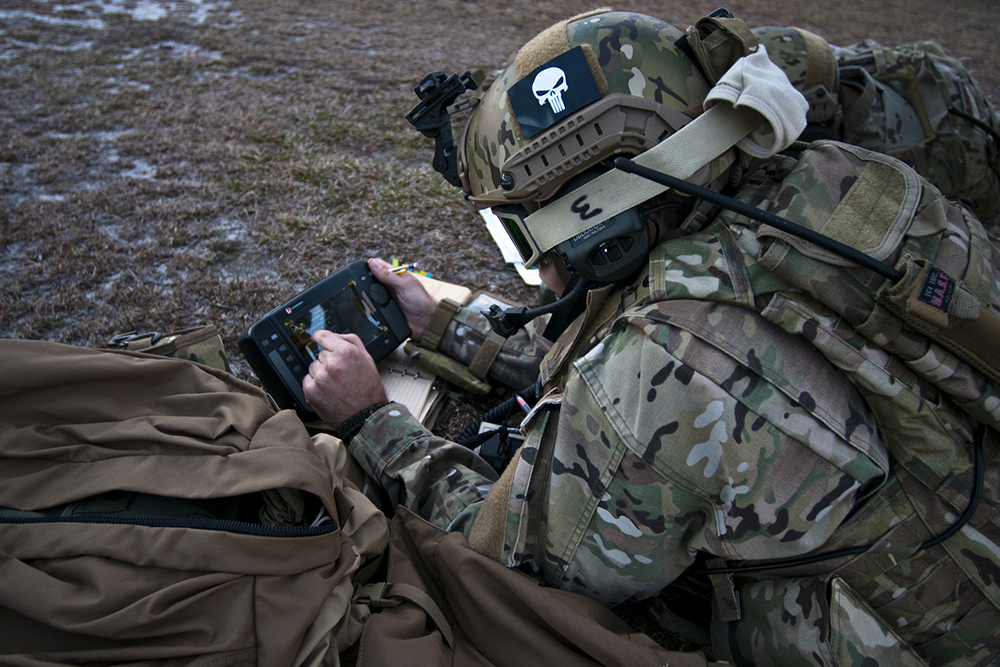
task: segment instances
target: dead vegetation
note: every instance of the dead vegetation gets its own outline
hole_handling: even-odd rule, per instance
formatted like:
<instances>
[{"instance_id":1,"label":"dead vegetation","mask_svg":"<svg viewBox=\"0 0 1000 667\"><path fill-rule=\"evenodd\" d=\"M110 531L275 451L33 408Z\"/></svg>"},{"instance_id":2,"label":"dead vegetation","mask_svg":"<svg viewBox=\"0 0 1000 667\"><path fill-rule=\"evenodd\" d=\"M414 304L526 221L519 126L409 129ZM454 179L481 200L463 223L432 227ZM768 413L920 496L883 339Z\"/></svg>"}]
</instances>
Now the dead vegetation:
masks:
<instances>
[{"instance_id":1,"label":"dead vegetation","mask_svg":"<svg viewBox=\"0 0 1000 667\"><path fill-rule=\"evenodd\" d=\"M273 0L269 2L51 4L35 0L6 0L0 16L0 336L99 345L121 330L174 330L201 322L218 324L236 361L235 339L246 326L278 302L352 260L374 255L416 261L439 278L532 301L535 296L503 262L472 208L429 167L433 145L411 129L402 116L416 101L411 88L430 70L494 69L537 31L586 7L566 0L496 3L456 0L368 1ZM889 44L935 38L961 56L995 101L1000 91L1000 10L995 3L960 0L944 6L929 0L775 4L761 0L743 0L728 7L752 25L800 25L843 45L869 37ZM674 7L651 1L632 2L628 8L659 15L684 28L717 4L699 0Z\"/></svg>"}]
</instances>

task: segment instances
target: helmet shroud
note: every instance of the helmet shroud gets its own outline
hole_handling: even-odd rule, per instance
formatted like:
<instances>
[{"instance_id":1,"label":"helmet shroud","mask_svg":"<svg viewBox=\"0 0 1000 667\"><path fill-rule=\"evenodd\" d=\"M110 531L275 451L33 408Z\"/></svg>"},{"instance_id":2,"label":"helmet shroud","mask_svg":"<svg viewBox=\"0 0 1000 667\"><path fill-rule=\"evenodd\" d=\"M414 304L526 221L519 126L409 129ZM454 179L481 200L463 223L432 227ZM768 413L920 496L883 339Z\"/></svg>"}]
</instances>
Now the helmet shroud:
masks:
<instances>
[{"instance_id":1,"label":"helmet shroud","mask_svg":"<svg viewBox=\"0 0 1000 667\"><path fill-rule=\"evenodd\" d=\"M557 194L570 179L617 155L635 156L654 146L700 114L710 83L678 43L685 33L666 22L641 14L600 10L557 23L526 44L485 93L466 126L459 144L459 174L464 188L478 208L519 203L531 211ZM540 69L554 57L581 46L601 96L597 101L571 113L536 135L527 138L511 107L508 91L518 82Z\"/></svg>"}]
</instances>

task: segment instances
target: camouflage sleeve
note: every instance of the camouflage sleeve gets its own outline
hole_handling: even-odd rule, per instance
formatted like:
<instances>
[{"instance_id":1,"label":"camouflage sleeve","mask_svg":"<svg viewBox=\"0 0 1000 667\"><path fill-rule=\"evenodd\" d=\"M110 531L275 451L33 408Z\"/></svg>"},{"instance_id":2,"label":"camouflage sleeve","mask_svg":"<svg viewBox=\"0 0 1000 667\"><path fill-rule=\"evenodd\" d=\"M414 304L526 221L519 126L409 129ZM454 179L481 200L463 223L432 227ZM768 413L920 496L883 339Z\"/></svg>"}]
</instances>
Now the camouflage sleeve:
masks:
<instances>
[{"instance_id":1,"label":"camouflage sleeve","mask_svg":"<svg viewBox=\"0 0 1000 667\"><path fill-rule=\"evenodd\" d=\"M520 331L508 338L489 371L488 378L516 390L522 389L536 382L541 361L552 345L540 335L549 317L543 316L529 323ZM487 320L480 311L464 308L458 311L443 336L439 348L446 355L468 365L472 361L490 330Z\"/></svg>"},{"instance_id":2,"label":"camouflage sleeve","mask_svg":"<svg viewBox=\"0 0 1000 667\"><path fill-rule=\"evenodd\" d=\"M426 429L399 403L390 403L371 416L349 445L351 453L368 475L377 482L387 494L391 503L404 505L439 527L467 533L483 499L497 477L493 469L469 449L436 436Z\"/></svg>"}]
</instances>

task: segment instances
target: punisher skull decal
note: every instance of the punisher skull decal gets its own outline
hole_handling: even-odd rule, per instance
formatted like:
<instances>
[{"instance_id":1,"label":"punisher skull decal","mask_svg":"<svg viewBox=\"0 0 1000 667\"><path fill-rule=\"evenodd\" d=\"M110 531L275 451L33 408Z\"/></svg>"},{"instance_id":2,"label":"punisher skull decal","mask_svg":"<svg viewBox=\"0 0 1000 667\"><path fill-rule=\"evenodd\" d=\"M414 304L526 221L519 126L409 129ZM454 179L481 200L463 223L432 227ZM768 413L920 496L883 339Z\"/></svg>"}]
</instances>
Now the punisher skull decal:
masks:
<instances>
[{"instance_id":1,"label":"punisher skull decal","mask_svg":"<svg viewBox=\"0 0 1000 667\"><path fill-rule=\"evenodd\" d=\"M538 73L534 78L532 88L540 106L548 102L555 115L565 110L565 105L562 98L562 93L568 90L566 76L562 69L555 67L549 67Z\"/></svg>"},{"instance_id":2,"label":"punisher skull decal","mask_svg":"<svg viewBox=\"0 0 1000 667\"><path fill-rule=\"evenodd\" d=\"M577 47L556 57L527 75L508 90L510 105L526 138L534 136L570 114L599 99L601 96L582 47Z\"/></svg>"}]
</instances>

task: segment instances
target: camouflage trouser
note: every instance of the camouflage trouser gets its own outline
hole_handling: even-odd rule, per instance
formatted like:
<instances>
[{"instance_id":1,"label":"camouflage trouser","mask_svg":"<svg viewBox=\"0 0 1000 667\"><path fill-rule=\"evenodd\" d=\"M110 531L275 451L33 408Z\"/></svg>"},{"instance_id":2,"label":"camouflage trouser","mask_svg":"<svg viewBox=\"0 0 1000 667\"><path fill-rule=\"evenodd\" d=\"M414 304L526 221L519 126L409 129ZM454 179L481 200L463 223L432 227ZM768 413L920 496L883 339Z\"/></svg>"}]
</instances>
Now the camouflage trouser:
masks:
<instances>
[{"instance_id":1,"label":"camouflage trouser","mask_svg":"<svg viewBox=\"0 0 1000 667\"><path fill-rule=\"evenodd\" d=\"M1000 610L998 606L996 543L1000 535L993 506L1000 453L995 433L985 439L983 495L970 519L959 532L940 544L923 549L917 547L948 528L971 502L974 472L946 477L933 489L898 465L894 476L833 537L834 549L856 543L859 533L886 531L863 555L785 569L789 577L736 583L717 574L712 643L719 655L739 665L778 666L854 665L861 667L940 664L982 666L994 664L1000 654ZM924 630L906 641L898 633L917 626Z\"/></svg>"}]
</instances>

